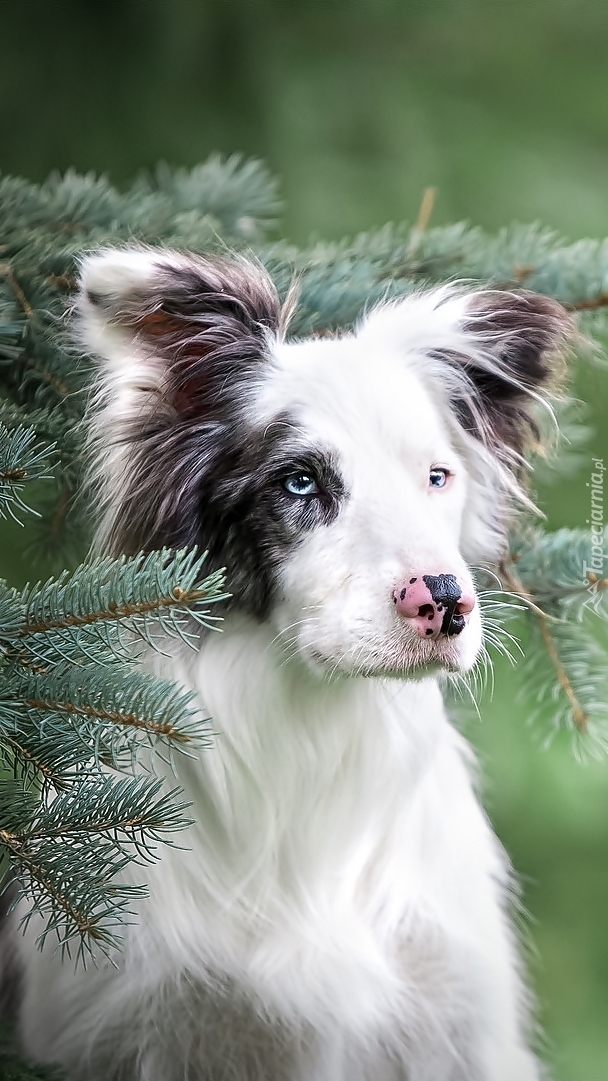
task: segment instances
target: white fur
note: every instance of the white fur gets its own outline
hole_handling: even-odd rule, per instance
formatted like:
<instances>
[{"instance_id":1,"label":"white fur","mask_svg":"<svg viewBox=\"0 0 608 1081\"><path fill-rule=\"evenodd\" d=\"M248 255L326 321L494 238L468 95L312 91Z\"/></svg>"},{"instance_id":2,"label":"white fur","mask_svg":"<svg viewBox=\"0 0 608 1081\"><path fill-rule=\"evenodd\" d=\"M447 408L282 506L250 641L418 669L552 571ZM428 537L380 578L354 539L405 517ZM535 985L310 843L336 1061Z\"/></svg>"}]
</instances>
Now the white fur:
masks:
<instances>
[{"instance_id":1,"label":"white fur","mask_svg":"<svg viewBox=\"0 0 608 1081\"><path fill-rule=\"evenodd\" d=\"M538 1081L539 1068L526 1043L526 1002L509 915L509 865L475 796L471 752L446 718L437 677L441 669L464 670L472 665L482 643L478 607L461 635L435 646L418 638L394 610L391 591L413 573L452 573L470 582L470 562L497 555L494 515L501 469L452 422L436 372L421 361L428 344L456 347L465 299L431 293L373 313L357 332L339 339L274 344L247 411L262 425L287 409L301 431L337 456L350 496L336 520L309 533L282 569L280 594L267 623L231 614L222 633L208 636L197 653L171 643L171 657L151 656L147 664L195 690L217 733L214 748L177 765L195 820L179 848L166 848L157 866L129 868L130 879L150 885L114 969L109 963L76 972L50 951L33 949L34 923L19 946L25 971L21 1032L25 1050L36 1059L61 1062L80 1081L394 1081ZM159 367L136 342L89 316L89 344L107 360L102 392L106 405L96 433L105 448L105 514L111 513L112 493L126 478L124 451L110 448L124 418L146 408L146 388L163 380ZM105 253L84 268L87 287L120 292L126 275L153 272L153 256ZM446 489L428 490L428 469L440 463L455 473ZM483 504L495 483L495 507Z\"/></svg>"}]
</instances>

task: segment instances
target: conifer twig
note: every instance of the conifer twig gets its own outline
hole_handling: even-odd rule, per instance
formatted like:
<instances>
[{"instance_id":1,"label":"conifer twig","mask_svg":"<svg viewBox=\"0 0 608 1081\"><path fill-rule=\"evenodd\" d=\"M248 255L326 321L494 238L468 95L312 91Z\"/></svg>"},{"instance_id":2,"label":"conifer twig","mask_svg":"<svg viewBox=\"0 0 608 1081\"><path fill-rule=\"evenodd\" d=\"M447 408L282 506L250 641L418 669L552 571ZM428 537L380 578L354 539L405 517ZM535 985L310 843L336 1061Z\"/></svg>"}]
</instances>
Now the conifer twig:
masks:
<instances>
[{"instance_id":1,"label":"conifer twig","mask_svg":"<svg viewBox=\"0 0 608 1081\"><path fill-rule=\"evenodd\" d=\"M577 698L569 678L561 662L545 615L539 611L536 615L540 626L540 630L547 652L555 670L558 681L569 702L572 716L575 726L584 735L588 729L589 719Z\"/></svg>"},{"instance_id":2,"label":"conifer twig","mask_svg":"<svg viewBox=\"0 0 608 1081\"><path fill-rule=\"evenodd\" d=\"M433 212L437 191L436 187L427 187L424 190L416 221L411 231L410 238L406 250L406 257L413 256L428 225Z\"/></svg>"},{"instance_id":3,"label":"conifer twig","mask_svg":"<svg viewBox=\"0 0 608 1081\"><path fill-rule=\"evenodd\" d=\"M550 630L549 620L560 621L549 615L535 603L519 578L508 569L506 562L502 561L500 565L500 573L511 591L520 596L537 619L540 631L547 653L555 671L558 682L569 703L574 723L577 729L583 734L587 732L589 719L582 707L575 693L570 680L562 664Z\"/></svg>"},{"instance_id":4,"label":"conifer twig","mask_svg":"<svg viewBox=\"0 0 608 1081\"><path fill-rule=\"evenodd\" d=\"M198 601L205 598L205 590L184 590L177 587L169 594L150 601L126 603L119 606L114 602L110 602L108 608L81 614L67 614L62 618L34 623L26 623L19 632L21 636L44 633L63 628L86 626L105 621L117 621L131 619L138 616L150 614L164 608L180 607L186 610Z\"/></svg>"},{"instance_id":5,"label":"conifer twig","mask_svg":"<svg viewBox=\"0 0 608 1081\"><path fill-rule=\"evenodd\" d=\"M126 713L101 707L95 708L87 705L64 701L53 701L41 699L33 699L25 698L25 703L29 708L52 712L62 712L81 716L97 720L107 720L114 724L141 729L159 736L166 736L177 742L191 742L192 737L186 733L177 730L172 722L159 723L147 718L140 717L134 712Z\"/></svg>"},{"instance_id":6,"label":"conifer twig","mask_svg":"<svg viewBox=\"0 0 608 1081\"><path fill-rule=\"evenodd\" d=\"M8 263L0 263L0 276L6 280L10 286L22 309L28 318L33 317L35 313L24 292L15 277L12 266Z\"/></svg>"},{"instance_id":7,"label":"conifer twig","mask_svg":"<svg viewBox=\"0 0 608 1081\"><path fill-rule=\"evenodd\" d=\"M72 924L83 939L87 937L94 940L102 937L103 933L98 926L99 919L88 917L79 911L59 889L49 876L45 874L34 858L27 853L24 839L5 830L0 829L0 843L4 845L17 861L21 865L25 868L30 876L43 890L63 911L67 921Z\"/></svg>"},{"instance_id":8,"label":"conifer twig","mask_svg":"<svg viewBox=\"0 0 608 1081\"><path fill-rule=\"evenodd\" d=\"M597 310L608 306L608 292L602 292L595 297L589 298L583 298L565 303L565 307L570 310L580 312Z\"/></svg>"}]
</instances>

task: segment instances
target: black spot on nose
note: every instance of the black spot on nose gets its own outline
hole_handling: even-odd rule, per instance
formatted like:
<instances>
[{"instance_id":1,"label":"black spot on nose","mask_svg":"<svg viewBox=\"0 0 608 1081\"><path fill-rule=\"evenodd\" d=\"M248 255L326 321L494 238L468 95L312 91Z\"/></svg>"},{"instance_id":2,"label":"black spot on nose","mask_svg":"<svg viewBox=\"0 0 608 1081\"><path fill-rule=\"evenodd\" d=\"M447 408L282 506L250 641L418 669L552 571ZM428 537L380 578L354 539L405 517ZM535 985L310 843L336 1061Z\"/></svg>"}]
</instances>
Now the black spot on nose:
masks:
<instances>
[{"instance_id":1,"label":"black spot on nose","mask_svg":"<svg viewBox=\"0 0 608 1081\"><path fill-rule=\"evenodd\" d=\"M418 578L414 577L410 579L410 583L408 584L413 584L418 580L416 579Z\"/></svg>"}]
</instances>

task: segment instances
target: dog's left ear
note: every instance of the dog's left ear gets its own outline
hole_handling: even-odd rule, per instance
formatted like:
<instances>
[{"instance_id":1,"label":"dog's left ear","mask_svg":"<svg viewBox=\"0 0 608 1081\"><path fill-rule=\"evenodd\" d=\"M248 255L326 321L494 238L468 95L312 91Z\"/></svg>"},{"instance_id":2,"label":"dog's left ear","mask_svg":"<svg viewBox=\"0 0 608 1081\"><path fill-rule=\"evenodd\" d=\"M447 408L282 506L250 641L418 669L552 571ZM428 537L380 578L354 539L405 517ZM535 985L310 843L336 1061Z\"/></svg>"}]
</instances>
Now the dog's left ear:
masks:
<instances>
[{"instance_id":1,"label":"dog's left ear","mask_svg":"<svg viewBox=\"0 0 608 1081\"><path fill-rule=\"evenodd\" d=\"M443 358L463 374L460 396L457 382L452 404L464 428L506 456L521 456L538 437L535 407L545 394L559 388L564 369L563 354L568 341L575 334L573 321L563 307L554 300L529 292L485 291L470 294L458 321L457 336L459 340L457 349L443 351Z\"/></svg>"},{"instance_id":2,"label":"dog's left ear","mask_svg":"<svg viewBox=\"0 0 608 1081\"><path fill-rule=\"evenodd\" d=\"M531 292L491 290L468 291L454 285L443 285L431 290L418 292L372 311L360 327L359 335L375 349L380 341L403 354L438 395L444 398L464 430L487 446L495 456L512 465L538 435L535 417L540 399L559 385L564 366L562 358L567 340L574 336L574 324L563 307L551 299Z\"/></svg>"}]
</instances>

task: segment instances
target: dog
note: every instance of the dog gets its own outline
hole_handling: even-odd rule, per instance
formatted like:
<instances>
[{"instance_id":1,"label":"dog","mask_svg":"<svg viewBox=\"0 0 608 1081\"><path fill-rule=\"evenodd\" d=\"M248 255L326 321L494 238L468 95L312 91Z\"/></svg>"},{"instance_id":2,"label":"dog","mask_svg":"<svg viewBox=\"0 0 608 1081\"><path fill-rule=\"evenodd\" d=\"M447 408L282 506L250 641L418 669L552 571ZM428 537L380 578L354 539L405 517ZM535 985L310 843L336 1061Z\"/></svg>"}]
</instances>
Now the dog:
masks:
<instances>
[{"instance_id":1,"label":"dog","mask_svg":"<svg viewBox=\"0 0 608 1081\"><path fill-rule=\"evenodd\" d=\"M177 762L178 779L193 807L183 847L166 847L158 864L124 871L149 887L117 958L76 972L50 949L35 950L36 922L16 938L20 972L19 1030L24 1051L35 1061L60 1063L74 1081L539 1081L544 1071L534 1052L530 1004L510 915L513 887L510 865L477 799L473 753L445 715L441 686L473 668L483 646L483 620L473 569L500 561L510 520L523 500L522 467L569 333L569 318L559 304L538 295L449 285L413 293L369 311L352 331L290 341L287 311L263 266L242 256L201 257L139 247L98 252L83 259L78 306L82 340L101 363L88 425L99 511L96 550L115 555L194 545L207 552L209 569L225 567L229 593L222 631L202 634L197 650L173 641L144 663L194 691L215 732L213 747Z\"/></svg>"}]
</instances>

